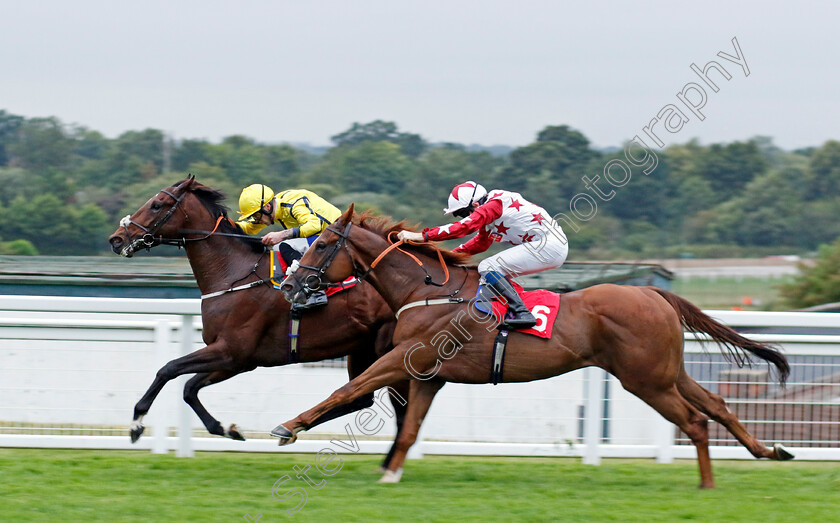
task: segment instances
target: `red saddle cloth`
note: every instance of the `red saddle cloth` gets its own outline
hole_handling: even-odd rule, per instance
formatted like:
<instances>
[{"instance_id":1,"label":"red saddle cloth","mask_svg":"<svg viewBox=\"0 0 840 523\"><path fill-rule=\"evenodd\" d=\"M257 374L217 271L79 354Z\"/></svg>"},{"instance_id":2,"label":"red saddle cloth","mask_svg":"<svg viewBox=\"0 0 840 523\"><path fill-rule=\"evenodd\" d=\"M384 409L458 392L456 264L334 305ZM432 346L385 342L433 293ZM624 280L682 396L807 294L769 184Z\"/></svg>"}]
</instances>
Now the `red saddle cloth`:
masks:
<instances>
[{"instance_id":1,"label":"red saddle cloth","mask_svg":"<svg viewBox=\"0 0 840 523\"><path fill-rule=\"evenodd\" d=\"M285 277L285 273L287 269L287 265L278 251L271 251L271 282L276 289L280 289L281 284ZM326 290L326 294L328 297L353 287L359 282L356 278L351 276L340 284L339 286L331 287Z\"/></svg>"},{"instance_id":2,"label":"red saddle cloth","mask_svg":"<svg viewBox=\"0 0 840 523\"><path fill-rule=\"evenodd\" d=\"M524 291L521 286L512 282L525 305L537 319L537 324L533 328L517 330L519 332L547 339L551 337L555 320L559 311L560 294L545 290ZM501 322L507 311L507 303L505 299L500 297L494 297L492 301L494 314L497 321Z\"/></svg>"}]
</instances>

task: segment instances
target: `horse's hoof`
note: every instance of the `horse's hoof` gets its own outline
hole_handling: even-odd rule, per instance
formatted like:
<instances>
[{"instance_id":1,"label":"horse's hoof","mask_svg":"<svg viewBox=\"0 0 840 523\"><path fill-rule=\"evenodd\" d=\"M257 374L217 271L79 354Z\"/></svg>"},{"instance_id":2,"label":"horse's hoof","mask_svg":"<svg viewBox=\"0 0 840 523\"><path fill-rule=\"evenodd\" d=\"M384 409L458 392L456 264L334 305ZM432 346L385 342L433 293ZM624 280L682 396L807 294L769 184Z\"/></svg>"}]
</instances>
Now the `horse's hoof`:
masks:
<instances>
[{"instance_id":1,"label":"horse's hoof","mask_svg":"<svg viewBox=\"0 0 840 523\"><path fill-rule=\"evenodd\" d=\"M789 452L781 444L777 443L773 446L776 458L776 459L782 461L792 460L795 456Z\"/></svg>"},{"instance_id":2,"label":"horse's hoof","mask_svg":"<svg viewBox=\"0 0 840 523\"><path fill-rule=\"evenodd\" d=\"M289 445L295 442L297 438L296 434L289 439L281 438L278 442L278 446L284 446Z\"/></svg>"},{"instance_id":3,"label":"horse's hoof","mask_svg":"<svg viewBox=\"0 0 840 523\"><path fill-rule=\"evenodd\" d=\"M396 471L387 470L383 476L378 481L378 483L389 484L399 483L401 478L403 469L401 468Z\"/></svg>"},{"instance_id":4,"label":"horse's hoof","mask_svg":"<svg viewBox=\"0 0 840 523\"><path fill-rule=\"evenodd\" d=\"M143 433L145 428L142 424L136 422L132 422L130 426L130 438L132 443L136 443L140 437Z\"/></svg>"},{"instance_id":5,"label":"horse's hoof","mask_svg":"<svg viewBox=\"0 0 840 523\"><path fill-rule=\"evenodd\" d=\"M245 441L246 439L239 431L237 426L235 424L231 424L227 431L226 431L225 435L231 439L239 441Z\"/></svg>"},{"instance_id":6,"label":"horse's hoof","mask_svg":"<svg viewBox=\"0 0 840 523\"><path fill-rule=\"evenodd\" d=\"M271 436L279 438L278 446L282 446L292 444L296 439L296 434L285 427L281 424L274 428L270 433Z\"/></svg>"}]
</instances>

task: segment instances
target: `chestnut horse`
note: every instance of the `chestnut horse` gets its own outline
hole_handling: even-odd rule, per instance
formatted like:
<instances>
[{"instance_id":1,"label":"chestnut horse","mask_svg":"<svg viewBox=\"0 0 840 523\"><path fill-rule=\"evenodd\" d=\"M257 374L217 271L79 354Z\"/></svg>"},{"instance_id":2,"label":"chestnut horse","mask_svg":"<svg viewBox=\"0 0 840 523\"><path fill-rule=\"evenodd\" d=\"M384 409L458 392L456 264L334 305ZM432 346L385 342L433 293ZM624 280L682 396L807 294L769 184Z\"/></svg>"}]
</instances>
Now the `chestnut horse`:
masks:
<instances>
[{"instance_id":1,"label":"chestnut horse","mask_svg":"<svg viewBox=\"0 0 840 523\"><path fill-rule=\"evenodd\" d=\"M477 315L471 302L454 298L475 296L480 277L473 268L463 266L465 255L442 251L429 244L415 244L404 252L394 252L389 237L405 227L365 215L353 221L353 205L320 236L301 260L299 269L285 280L281 288L291 300L301 300L322 281L338 282L353 274L369 280L394 311L399 311L393 350L320 404L272 430L272 434L288 444L325 412L392 383L411 377L410 402L395 454L383 480L398 482L406 451L412 445L433 398L444 382L489 383L496 319ZM652 287L638 287L603 284L563 295L550 340L511 331L504 361L504 382L523 382L552 377L587 366L598 366L618 378L625 389L639 397L687 434L697 449L701 489L714 487L708 447L708 417L724 425L755 457L782 460L793 458L780 444L768 449L746 430L720 397L703 388L685 372L683 360L683 327L690 331L704 333L721 346L725 354L743 365L751 354L774 364L783 384L790 371L786 358L774 347L749 340L703 313L694 305L672 293ZM427 284L446 280L442 287Z\"/></svg>"},{"instance_id":2,"label":"chestnut horse","mask_svg":"<svg viewBox=\"0 0 840 523\"><path fill-rule=\"evenodd\" d=\"M131 439L135 443L144 430L141 420L164 385L178 375L195 374L185 385L184 397L211 434L244 440L234 423L226 428L207 411L198 399L199 389L260 367L268 367L348 356L349 378L357 376L379 356L390 349L395 320L393 313L372 287L364 282L331 297L326 306L303 312L300 325L298 354L290 349L289 327L290 305L281 292L273 289L268 279L270 270L268 252L258 238L245 236L236 224L227 218L227 209L220 203L224 196L189 177L156 194L131 216L124 219L109 240L114 253L130 258L137 250L164 243L184 246L201 294L220 293L202 301L203 340L206 346L188 355L172 360L159 370L152 384L136 405L131 430ZM318 423L372 405L372 394L322 416ZM406 408L399 400L408 396L407 383L398 384L393 402L399 427ZM245 287L237 291L225 292L235 287Z\"/></svg>"}]
</instances>

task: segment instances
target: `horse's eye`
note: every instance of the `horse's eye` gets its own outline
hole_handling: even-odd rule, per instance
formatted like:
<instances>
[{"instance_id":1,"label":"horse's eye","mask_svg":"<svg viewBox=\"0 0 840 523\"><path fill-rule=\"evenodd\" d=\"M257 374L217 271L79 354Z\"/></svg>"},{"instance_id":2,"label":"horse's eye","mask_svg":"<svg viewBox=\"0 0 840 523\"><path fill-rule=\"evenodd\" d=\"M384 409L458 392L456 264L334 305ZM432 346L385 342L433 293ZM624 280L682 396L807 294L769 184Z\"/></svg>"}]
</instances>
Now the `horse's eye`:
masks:
<instances>
[{"instance_id":1,"label":"horse's eye","mask_svg":"<svg viewBox=\"0 0 840 523\"><path fill-rule=\"evenodd\" d=\"M155 211L159 211L160 210L162 206L161 203L157 202L153 202L151 205L151 210Z\"/></svg>"},{"instance_id":2,"label":"horse's eye","mask_svg":"<svg viewBox=\"0 0 840 523\"><path fill-rule=\"evenodd\" d=\"M317 251L321 251L325 249L326 248L326 244L323 242L318 242L316 245L316 249Z\"/></svg>"}]
</instances>

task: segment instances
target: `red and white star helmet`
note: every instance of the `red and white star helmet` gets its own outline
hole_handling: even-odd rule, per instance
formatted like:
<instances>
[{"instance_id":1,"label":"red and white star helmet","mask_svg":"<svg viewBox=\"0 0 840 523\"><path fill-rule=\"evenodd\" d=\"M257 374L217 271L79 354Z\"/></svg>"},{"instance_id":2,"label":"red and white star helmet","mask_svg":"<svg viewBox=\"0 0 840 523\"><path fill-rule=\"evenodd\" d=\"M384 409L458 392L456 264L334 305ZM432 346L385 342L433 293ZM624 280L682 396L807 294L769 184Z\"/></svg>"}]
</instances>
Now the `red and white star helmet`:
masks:
<instances>
[{"instance_id":1,"label":"red and white star helmet","mask_svg":"<svg viewBox=\"0 0 840 523\"><path fill-rule=\"evenodd\" d=\"M475 201L477 201L487 195L486 189L481 185L473 181L467 181L455 186L449 196L448 201L448 206L444 210L445 215L451 215L456 211L469 206Z\"/></svg>"}]
</instances>

